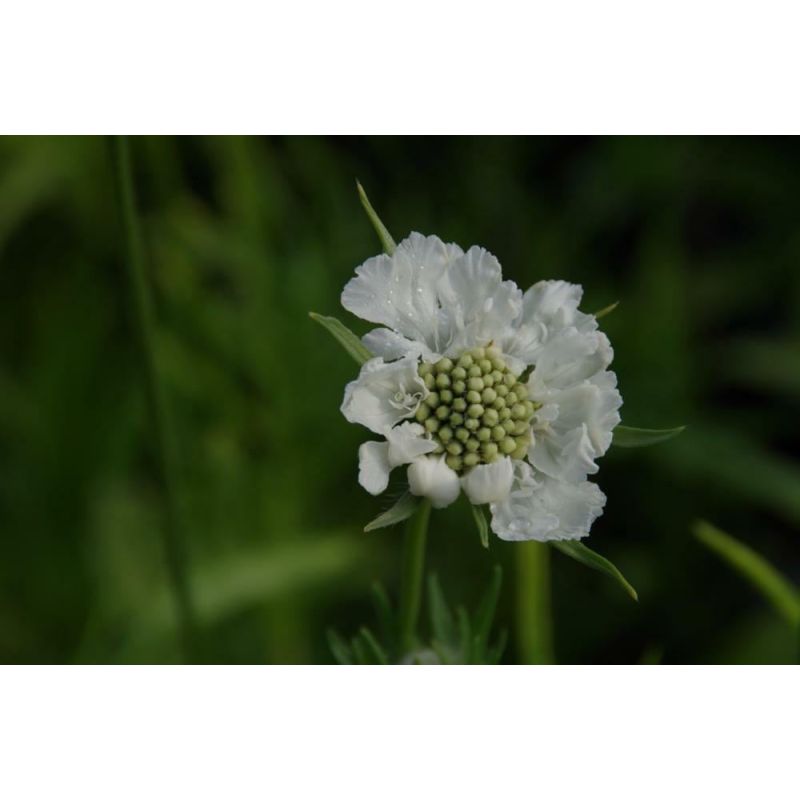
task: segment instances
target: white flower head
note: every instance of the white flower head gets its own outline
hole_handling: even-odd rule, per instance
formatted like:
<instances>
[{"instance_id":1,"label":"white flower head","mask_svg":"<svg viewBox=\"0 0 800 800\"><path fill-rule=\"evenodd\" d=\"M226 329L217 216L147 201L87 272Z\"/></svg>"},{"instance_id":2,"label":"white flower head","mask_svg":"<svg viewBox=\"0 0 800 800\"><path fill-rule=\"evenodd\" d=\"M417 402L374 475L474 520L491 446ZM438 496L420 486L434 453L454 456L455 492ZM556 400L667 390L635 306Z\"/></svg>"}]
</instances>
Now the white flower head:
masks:
<instances>
[{"instance_id":1,"label":"white flower head","mask_svg":"<svg viewBox=\"0 0 800 800\"><path fill-rule=\"evenodd\" d=\"M373 257L358 268L341 295L344 308L379 326L363 337L363 343L376 357L364 364L358 378L347 386L341 411L349 421L360 423L384 439L363 444L359 451L359 482L373 495L385 491L391 469L405 464L411 493L429 498L437 509L453 503L462 489L472 504L490 504L493 531L504 540L579 539L587 535L594 520L602 513L606 496L586 478L598 471L596 460L608 450L622 401L610 366L614 352L594 317L578 310L582 287L562 281L540 281L523 294L512 281L504 281L497 258L476 246L465 252L455 245L413 232L392 254Z\"/></svg>"}]
</instances>

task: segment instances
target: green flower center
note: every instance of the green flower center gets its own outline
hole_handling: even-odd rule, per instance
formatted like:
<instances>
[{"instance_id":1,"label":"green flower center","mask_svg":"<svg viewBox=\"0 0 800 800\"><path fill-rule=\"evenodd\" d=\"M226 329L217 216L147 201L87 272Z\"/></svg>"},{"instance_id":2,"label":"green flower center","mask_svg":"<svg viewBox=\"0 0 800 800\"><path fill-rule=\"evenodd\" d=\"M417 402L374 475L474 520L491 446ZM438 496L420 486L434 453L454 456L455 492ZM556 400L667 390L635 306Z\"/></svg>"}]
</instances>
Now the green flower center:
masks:
<instances>
[{"instance_id":1,"label":"green flower center","mask_svg":"<svg viewBox=\"0 0 800 800\"><path fill-rule=\"evenodd\" d=\"M480 464L489 464L504 456L522 460L526 454L532 439L530 422L537 406L528 397L527 389L508 368L497 349L479 347L465 352L455 361L445 357L434 363L421 362L419 373L430 393L416 411L415 419L422 424L437 444L436 453L447 453L446 462L458 474Z\"/></svg>"}]
</instances>

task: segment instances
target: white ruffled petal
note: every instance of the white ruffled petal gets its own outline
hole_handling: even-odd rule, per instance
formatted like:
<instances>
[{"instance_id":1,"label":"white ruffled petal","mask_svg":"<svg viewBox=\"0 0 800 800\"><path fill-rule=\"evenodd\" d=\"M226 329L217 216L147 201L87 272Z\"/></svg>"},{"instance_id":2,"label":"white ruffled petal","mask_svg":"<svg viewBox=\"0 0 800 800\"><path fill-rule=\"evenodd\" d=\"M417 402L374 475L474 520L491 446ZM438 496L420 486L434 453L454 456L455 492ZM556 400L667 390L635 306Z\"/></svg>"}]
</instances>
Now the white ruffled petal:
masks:
<instances>
[{"instance_id":1,"label":"white ruffled petal","mask_svg":"<svg viewBox=\"0 0 800 800\"><path fill-rule=\"evenodd\" d=\"M502 539L509 541L539 540L546 541L550 533L558 528L559 520L557 516L543 507L538 494L542 485L535 479L533 470L526 462L516 461L514 465L514 480L508 497L501 503L493 503L490 507L492 516L491 529Z\"/></svg>"},{"instance_id":2,"label":"white ruffled petal","mask_svg":"<svg viewBox=\"0 0 800 800\"><path fill-rule=\"evenodd\" d=\"M605 502L605 496L597 486L586 481L575 484L536 474L525 462L516 462L514 485L506 501L491 505L492 519L491 528L500 538L511 541L534 540L543 541L579 539L587 535L593 522L602 512Z\"/></svg>"},{"instance_id":3,"label":"white ruffled petal","mask_svg":"<svg viewBox=\"0 0 800 800\"><path fill-rule=\"evenodd\" d=\"M535 399L545 398L547 390L567 388L590 378L605 369L613 359L613 351L605 334L598 331L581 331L574 327L569 327L559 332L540 348L536 357L534 370L529 381L529 387Z\"/></svg>"},{"instance_id":4,"label":"white ruffled petal","mask_svg":"<svg viewBox=\"0 0 800 800\"><path fill-rule=\"evenodd\" d=\"M530 322L536 321L544 323L547 327L559 329L575 323L577 310L583 295L583 290L581 286L560 280L542 280L533 285L524 295L523 308L523 321Z\"/></svg>"},{"instance_id":5,"label":"white ruffled petal","mask_svg":"<svg viewBox=\"0 0 800 800\"><path fill-rule=\"evenodd\" d=\"M422 456L409 465L407 473L410 491L415 495L430 498L433 508L443 508L453 503L458 497L460 490L460 483L457 475L445 462L444 457Z\"/></svg>"},{"instance_id":6,"label":"white ruffled petal","mask_svg":"<svg viewBox=\"0 0 800 800\"><path fill-rule=\"evenodd\" d=\"M388 443L388 461L392 468L414 461L418 457L433 452L437 445L430 438L426 438L424 427L418 423L406 422L388 431L386 435Z\"/></svg>"},{"instance_id":7,"label":"white ruffled petal","mask_svg":"<svg viewBox=\"0 0 800 800\"><path fill-rule=\"evenodd\" d=\"M361 424L376 433L383 434L398 422L414 414L420 403L427 395L427 390L417 371L417 359L411 356L386 365L382 358L371 359L363 365L358 378L347 385L341 411L348 421Z\"/></svg>"},{"instance_id":8,"label":"white ruffled petal","mask_svg":"<svg viewBox=\"0 0 800 800\"><path fill-rule=\"evenodd\" d=\"M359 483L370 493L376 495L381 493L387 488L391 470L398 466L412 462L417 458L433 451L437 445L425 436L425 429L417 423L407 422L386 431L387 442L366 442L359 447Z\"/></svg>"},{"instance_id":9,"label":"white ruffled petal","mask_svg":"<svg viewBox=\"0 0 800 800\"><path fill-rule=\"evenodd\" d=\"M382 255L370 259L356 269L356 277L349 281L342 294L341 302L346 309L366 320L384 325L408 339L424 343L434 352L439 352L439 312L436 285L451 262L463 253L455 244L446 244L434 236L425 237L418 233L413 233L399 244L392 256Z\"/></svg>"},{"instance_id":10,"label":"white ruffled petal","mask_svg":"<svg viewBox=\"0 0 800 800\"><path fill-rule=\"evenodd\" d=\"M359 484L371 494L379 495L387 488L391 469L388 456L389 452L389 445L385 442L365 442L359 448Z\"/></svg>"},{"instance_id":11,"label":"white ruffled petal","mask_svg":"<svg viewBox=\"0 0 800 800\"><path fill-rule=\"evenodd\" d=\"M446 355L456 355L465 349L503 340L509 336L513 321L519 314L522 308L522 293L512 281L503 282L500 264L492 254L480 247L472 247L464 255L453 262L439 281L438 292L442 316L450 337L446 351Z\"/></svg>"},{"instance_id":12,"label":"white ruffled petal","mask_svg":"<svg viewBox=\"0 0 800 800\"><path fill-rule=\"evenodd\" d=\"M535 439L529 453L529 459L535 468L552 477L573 482L581 481L598 470L595 459L605 454L611 444L613 428L621 421L618 411L623 401L616 387L616 376L610 372L602 372L591 379L563 390L556 389L542 393L543 406L537 411L534 423Z\"/></svg>"},{"instance_id":13,"label":"white ruffled petal","mask_svg":"<svg viewBox=\"0 0 800 800\"><path fill-rule=\"evenodd\" d=\"M507 498L511 489L513 478L513 466L510 458L504 457L492 463L475 466L462 479L462 486L471 503L477 505L502 502Z\"/></svg>"},{"instance_id":14,"label":"white ruffled petal","mask_svg":"<svg viewBox=\"0 0 800 800\"><path fill-rule=\"evenodd\" d=\"M551 539L579 539L589 534L592 523L602 514L606 501L606 497L596 484L586 481L576 484L544 478L542 492L544 505L555 513L559 519L559 527L549 535Z\"/></svg>"},{"instance_id":15,"label":"white ruffled petal","mask_svg":"<svg viewBox=\"0 0 800 800\"><path fill-rule=\"evenodd\" d=\"M408 339L400 334L385 328L376 328L363 336L362 341L366 348L376 356L380 356L386 361L392 361L409 355L422 356L425 360L434 361L438 359L438 354L432 353L424 343Z\"/></svg>"},{"instance_id":16,"label":"white ruffled petal","mask_svg":"<svg viewBox=\"0 0 800 800\"><path fill-rule=\"evenodd\" d=\"M588 336L597 330L596 318L578 310L583 291L581 286L561 281L540 281L528 290L523 297L522 311L514 325L513 333L500 343L505 352L529 365L539 364L543 349L567 329L572 329Z\"/></svg>"},{"instance_id":17,"label":"white ruffled petal","mask_svg":"<svg viewBox=\"0 0 800 800\"><path fill-rule=\"evenodd\" d=\"M585 480L587 475L596 473L599 469L594 460L599 454L593 446L585 423L576 428L561 432L554 428L536 432L534 442L529 451L528 457L535 468L549 476L574 483Z\"/></svg>"}]
</instances>

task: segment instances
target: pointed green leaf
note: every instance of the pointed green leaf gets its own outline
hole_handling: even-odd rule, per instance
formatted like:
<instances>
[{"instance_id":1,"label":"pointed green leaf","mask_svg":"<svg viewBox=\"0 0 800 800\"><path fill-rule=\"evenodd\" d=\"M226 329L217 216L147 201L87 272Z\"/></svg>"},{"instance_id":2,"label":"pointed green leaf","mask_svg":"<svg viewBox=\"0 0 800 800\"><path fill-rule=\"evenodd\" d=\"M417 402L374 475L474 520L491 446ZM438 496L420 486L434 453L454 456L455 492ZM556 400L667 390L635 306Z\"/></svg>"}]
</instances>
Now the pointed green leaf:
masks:
<instances>
[{"instance_id":1,"label":"pointed green leaf","mask_svg":"<svg viewBox=\"0 0 800 800\"><path fill-rule=\"evenodd\" d=\"M619 304L620 301L617 301L594 313L595 318L599 319L609 314L615 310Z\"/></svg>"},{"instance_id":2,"label":"pointed green leaf","mask_svg":"<svg viewBox=\"0 0 800 800\"><path fill-rule=\"evenodd\" d=\"M352 638L351 643L352 652L354 653L354 660L356 664L363 665L368 665L376 663L374 659L368 645L363 639L360 634L358 634Z\"/></svg>"},{"instance_id":3,"label":"pointed green leaf","mask_svg":"<svg viewBox=\"0 0 800 800\"><path fill-rule=\"evenodd\" d=\"M428 580L429 611L431 622L431 626L435 639L439 640L442 644L450 648L456 647L458 638L454 619L446 601L440 584L436 575L431 573Z\"/></svg>"},{"instance_id":4,"label":"pointed green leaf","mask_svg":"<svg viewBox=\"0 0 800 800\"><path fill-rule=\"evenodd\" d=\"M378 581L372 584L372 597L380 632L386 641L393 639L395 631L395 622L391 604L387 593L384 587Z\"/></svg>"},{"instance_id":5,"label":"pointed green leaf","mask_svg":"<svg viewBox=\"0 0 800 800\"><path fill-rule=\"evenodd\" d=\"M552 546L566 555L591 568L605 573L616 580L634 600L638 601L638 596L636 591L617 568L607 559L598 554L578 541L552 541Z\"/></svg>"},{"instance_id":6,"label":"pointed green leaf","mask_svg":"<svg viewBox=\"0 0 800 800\"><path fill-rule=\"evenodd\" d=\"M342 665L349 665L353 664L353 659L352 654L348 645L340 635L334 630L331 629L327 631L327 637L330 649L338 663Z\"/></svg>"},{"instance_id":7,"label":"pointed green leaf","mask_svg":"<svg viewBox=\"0 0 800 800\"><path fill-rule=\"evenodd\" d=\"M405 492L391 508L381 514L364 527L364 531L368 532L377 529L390 526L405 520L412 516L419 503L419 498L409 492Z\"/></svg>"},{"instance_id":8,"label":"pointed green leaf","mask_svg":"<svg viewBox=\"0 0 800 800\"><path fill-rule=\"evenodd\" d=\"M460 606L456 610L456 614L458 629L458 638L459 642L458 651L462 656L464 663L469 663L470 647L472 637L469 616L464 607Z\"/></svg>"},{"instance_id":9,"label":"pointed green leaf","mask_svg":"<svg viewBox=\"0 0 800 800\"><path fill-rule=\"evenodd\" d=\"M656 444L672 438L680 434L685 430L686 426L681 426L669 429L645 429L619 425L614 429L612 444L621 447L641 447Z\"/></svg>"},{"instance_id":10,"label":"pointed green leaf","mask_svg":"<svg viewBox=\"0 0 800 800\"><path fill-rule=\"evenodd\" d=\"M362 627L359 632L362 639L367 650L371 655L375 663L383 665L388 664L388 658L386 653L368 628Z\"/></svg>"},{"instance_id":11,"label":"pointed green leaf","mask_svg":"<svg viewBox=\"0 0 800 800\"><path fill-rule=\"evenodd\" d=\"M493 646L487 651L486 656L485 663L492 665L499 663L506 646L508 638L508 632L506 629L502 629L499 634L497 640Z\"/></svg>"},{"instance_id":12,"label":"pointed green leaf","mask_svg":"<svg viewBox=\"0 0 800 800\"><path fill-rule=\"evenodd\" d=\"M482 508L470 503L470 507L477 527L482 546L487 549L489 548L489 542L488 525L485 514Z\"/></svg>"},{"instance_id":13,"label":"pointed green leaf","mask_svg":"<svg viewBox=\"0 0 800 800\"><path fill-rule=\"evenodd\" d=\"M328 330L334 337L355 360L359 365L363 365L367 361L374 358L373 354L365 347L359 338L340 321L334 317L320 315L314 312L309 312L309 316Z\"/></svg>"},{"instance_id":14,"label":"pointed green leaf","mask_svg":"<svg viewBox=\"0 0 800 800\"><path fill-rule=\"evenodd\" d=\"M392 237L372 206L365 191L359 181L356 181L357 188L362 205L367 215L377 234L383 248L386 253L390 255L396 250L396 244Z\"/></svg>"},{"instance_id":15,"label":"pointed green leaf","mask_svg":"<svg viewBox=\"0 0 800 800\"><path fill-rule=\"evenodd\" d=\"M695 523L693 531L698 540L719 556L763 594L779 613L793 625L800 623L800 592L764 558L747 546L707 522L700 520Z\"/></svg>"},{"instance_id":16,"label":"pointed green leaf","mask_svg":"<svg viewBox=\"0 0 800 800\"><path fill-rule=\"evenodd\" d=\"M481 600L476 613L474 622L475 634L475 642L479 650L480 661L483 661L491 631L491 627L494 617L502 583L502 568L498 565L494 565L490 582Z\"/></svg>"}]
</instances>

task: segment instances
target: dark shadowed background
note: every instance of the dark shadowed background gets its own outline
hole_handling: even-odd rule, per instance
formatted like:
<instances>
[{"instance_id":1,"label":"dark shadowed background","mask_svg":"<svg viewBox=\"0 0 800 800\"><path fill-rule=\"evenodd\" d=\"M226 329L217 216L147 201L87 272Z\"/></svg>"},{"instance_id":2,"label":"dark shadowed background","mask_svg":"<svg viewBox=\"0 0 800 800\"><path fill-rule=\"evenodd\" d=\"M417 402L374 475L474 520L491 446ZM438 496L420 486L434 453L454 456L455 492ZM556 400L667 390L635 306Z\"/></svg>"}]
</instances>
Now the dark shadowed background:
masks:
<instances>
[{"instance_id":1,"label":"dark shadowed background","mask_svg":"<svg viewBox=\"0 0 800 800\"><path fill-rule=\"evenodd\" d=\"M605 514L594 526L589 544L615 562L640 592L636 605L609 578L552 554L556 656L562 662L782 662L795 658L794 635L758 594L692 537L692 522L703 517L751 546L800 584L800 191L800 147L795 139L699 138L287 138L153 138L131 140L158 323L158 366L175 429L189 576L201 623L199 658L215 662L331 662L324 632L331 626L349 634L372 617L367 591L375 578L396 592L401 529L363 533L361 527L386 506L357 485L357 447L370 433L346 423L338 410L344 386L357 367L307 312L335 314L361 334L367 327L339 308L338 294L355 267L380 248L354 192L357 177L397 240L413 229L494 252L508 276L524 288L542 277L582 282L586 312L622 301L602 323L614 346L626 425L651 427L690 426L681 437L647 450L613 450L602 460L598 482L609 498ZM181 658L160 537L163 518L154 438L148 421L108 145L100 138L5 138L0 147L0 662L164 662ZM474 604L495 562L506 572L497 623L512 632L503 661L520 661L514 545L493 538L486 554L464 505L433 515L428 562L454 601Z\"/></svg>"}]
</instances>

